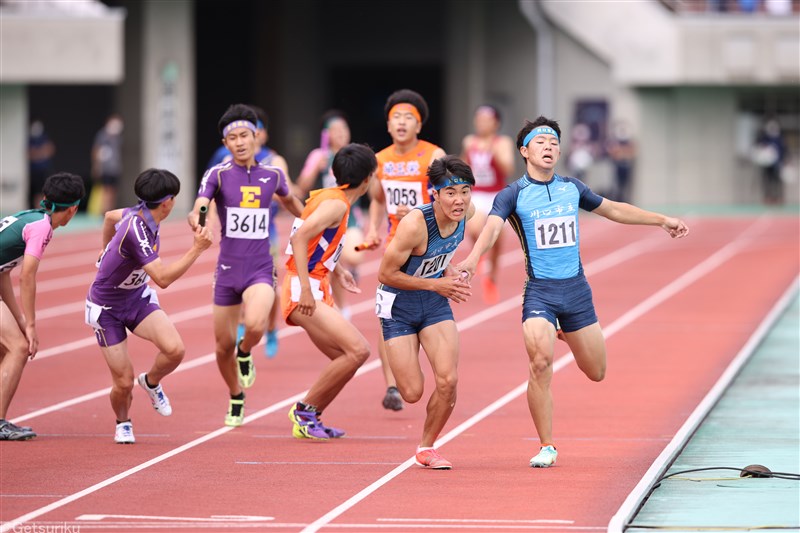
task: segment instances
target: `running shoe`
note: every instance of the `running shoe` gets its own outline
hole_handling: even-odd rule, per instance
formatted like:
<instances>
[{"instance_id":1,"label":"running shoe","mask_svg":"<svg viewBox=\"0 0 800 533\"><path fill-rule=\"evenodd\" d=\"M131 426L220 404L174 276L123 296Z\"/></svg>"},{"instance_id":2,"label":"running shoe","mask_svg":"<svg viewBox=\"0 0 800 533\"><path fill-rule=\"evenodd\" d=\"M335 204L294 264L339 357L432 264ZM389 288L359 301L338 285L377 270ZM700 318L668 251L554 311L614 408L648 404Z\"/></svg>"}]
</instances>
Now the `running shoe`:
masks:
<instances>
[{"instance_id":1,"label":"running shoe","mask_svg":"<svg viewBox=\"0 0 800 533\"><path fill-rule=\"evenodd\" d=\"M328 440L331 438L324 426L322 426L317 418L317 412L300 410L298 404L294 404L288 414L289 418L293 423L292 435L296 438L301 439Z\"/></svg>"},{"instance_id":2,"label":"running shoe","mask_svg":"<svg viewBox=\"0 0 800 533\"><path fill-rule=\"evenodd\" d=\"M249 388L254 384L256 376L256 371L251 353L242 352L238 342L236 350L237 352L237 375L239 384L243 388Z\"/></svg>"},{"instance_id":3,"label":"running shoe","mask_svg":"<svg viewBox=\"0 0 800 533\"><path fill-rule=\"evenodd\" d=\"M132 423L129 421L116 424L115 436L114 439L116 443L121 444L131 444L135 443L135 437L132 428Z\"/></svg>"},{"instance_id":4,"label":"running shoe","mask_svg":"<svg viewBox=\"0 0 800 533\"><path fill-rule=\"evenodd\" d=\"M485 303L489 305L493 305L499 302L499 294L498 289L496 285L488 276L484 276L481 281L482 285L483 298Z\"/></svg>"},{"instance_id":5,"label":"running shoe","mask_svg":"<svg viewBox=\"0 0 800 533\"><path fill-rule=\"evenodd\" d=\"M530 466L536 468L546 468L555 465L557 457L557 450L551 445L541 447L539 453L530 460Z\"/></svg>"},{"instance_id":6,"label":"running shoe","mask_svg":"<svg viewBox=\"0 0 800 533\"><path fill-rule=\"evenodd\" d=\"M17 426L14 424L3 419L0 419L0 441L6 440L9 441L18 441L31 439L37 436L35 432L33 432L31 428Z\"/></svg>"},{"instance_id":7,"label":"running shoe","mask_svg":"<svg viewBox=\"0 0 800 533\"><path fill-rule=\"evenodd\" d=\"M336 428L325 426L321 419L322 411L316 412L317 418L317 423L326 433L330 438L339 438L344 437L346 433L344 430Z\"/></svg>"},{"instance_id":8,"label":"running shoe","mask_svg":"<svg viewBox=\"0 0 800 533\"><path fill-rule=\"evenodd\" d=\"M387 388L386 394L384 398L382 403L384 408L388 410L398 411L402 410L404 406L402 397L398 390L396 386L391 386Z\"/></svg>"},{"instance_id":9,"label":"running shoe","mask_svg":"<svg viewBox=\"0 0 800 533\"><path fill-rule=\"evenodd\" d=\"M168 398L164 393L161 385L160 384L151 389L146 382L146 373L143 373L138 376L138 383L147 393L155 410L163 416L169 416L172 414L172 410L170 402Z\"/></svg>"},{"instance_id":10,"label":"running shoe","mask_svg":"<svg viewBox=\"0 0 800 533\"><path fill-rule=\"evenodd\" d=\"M415 461L417 465L434 469L447 470L452 468L452 464L441 456L436 450L432 448L421 450L417 450L415 457Z\"/></svg>"},{"instance_id":11,"label":"running shoe","mask_svg":"<svg viewBox=\"0 0 800 533\"><path fill-rule=\"evenodd\" d=\"M3 420L4 421L11 427L16 430L23 431L28 431L28 432L32 431L32 427L28 426L19 426L12 422Z\"/></svg>"},{"instance_id":12,"label":"running shoe","mask_svg":"<svg viewBox=\"0 0 800 533\"><path fill-rule=\"evenodd\" d=\"M278 350L278 339L277 330L271 330L266 333L265 352L265 356L270 359L274 358L277 354Z\"/></svg>"},{"instance_id":13,"label":"running shoe","mask_svg":"<svg viewBox=\"0 0 800 533\"><path fill-rule=\"evenodd\" d=\"M237 399L231 398L229 401L229 408L224 420L225 426L237 427L243 425L244 415L244 410L245 398Z\"/></svg>"}]
</instances>

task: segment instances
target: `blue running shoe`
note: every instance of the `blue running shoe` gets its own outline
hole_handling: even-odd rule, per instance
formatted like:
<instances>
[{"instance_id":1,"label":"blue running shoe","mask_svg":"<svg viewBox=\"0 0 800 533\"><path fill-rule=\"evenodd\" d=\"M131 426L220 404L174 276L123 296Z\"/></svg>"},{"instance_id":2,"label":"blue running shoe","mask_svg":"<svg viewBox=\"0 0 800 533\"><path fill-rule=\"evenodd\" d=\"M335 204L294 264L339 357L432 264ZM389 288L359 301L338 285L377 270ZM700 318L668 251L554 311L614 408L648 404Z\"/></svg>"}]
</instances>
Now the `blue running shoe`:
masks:
<instances>
[{"instance_id":1,"label":"blue running shoe","mask_svg":"<svg viewBox=\"0 0 800 533\"><path fill-rule=\"evenodd\" d=\"M278 349L278 339L277 330L272 330L266 332L265 355L268 359L272 359L277 355Z\"/></svg>"},{"instance_id":2,"label":"blue running shoe","mask_svg":"<svg viewBox=\"0 0 800 533\"><path fill-rule=\"evenodd\" d=\"M243 337L245 333L245 328L244 324L240 323L237 328L236 341L236 343L237 347L239 343Z\"/></svg>"}]
</instances>

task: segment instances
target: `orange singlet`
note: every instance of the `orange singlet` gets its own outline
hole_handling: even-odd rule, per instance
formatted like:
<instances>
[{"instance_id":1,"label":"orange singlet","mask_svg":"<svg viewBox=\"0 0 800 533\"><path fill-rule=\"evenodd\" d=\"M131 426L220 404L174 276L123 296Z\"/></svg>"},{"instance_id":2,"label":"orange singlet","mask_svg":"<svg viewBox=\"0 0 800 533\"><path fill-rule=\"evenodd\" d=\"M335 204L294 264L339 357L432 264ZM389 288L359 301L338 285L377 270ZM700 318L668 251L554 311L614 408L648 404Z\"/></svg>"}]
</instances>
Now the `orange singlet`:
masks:
<instances>
[{"instance_id":1,"label":"orange singlet","mask_svg":"<svg viewBox=\"0 0 800 533\"><path fill-rule=\"evenodd\" d=\"M397 206L404 204L411 208L430 203L429 186L427 171L432 161L433 152L440 147L423 140L419 140L415 148L403 155L397 155L393 144L376 154L378 164L376 176L383 188L388 216L389 232L386 243L390 242L395 233L400 219L396 216Z\"/></svg>"},{"instance_id":2,"label":"orange singlet","mask_svg":"<svg viewBox=\"0 0 800 533\"><path fill-rule=\"evenodd\" d=\"M344 201L348 208L338 226L334 228L328 228L308 242L308 269L312 292L316 300L322 301L330 306L334 305L327 274L334 270L339 259L343 245L342 239L347 229L347 222L350 211L350 204L341 186L312 191L301 214L300 218L295 219L292 229L292 235L323 201L334 199ZM296 325L287 318L298 305L300 290L300 285L295 261L290 243L285 251L290 256L286 264L287 271L283 282L281 299L283 315L289 325Z\"/></svg>"}]
</instances>

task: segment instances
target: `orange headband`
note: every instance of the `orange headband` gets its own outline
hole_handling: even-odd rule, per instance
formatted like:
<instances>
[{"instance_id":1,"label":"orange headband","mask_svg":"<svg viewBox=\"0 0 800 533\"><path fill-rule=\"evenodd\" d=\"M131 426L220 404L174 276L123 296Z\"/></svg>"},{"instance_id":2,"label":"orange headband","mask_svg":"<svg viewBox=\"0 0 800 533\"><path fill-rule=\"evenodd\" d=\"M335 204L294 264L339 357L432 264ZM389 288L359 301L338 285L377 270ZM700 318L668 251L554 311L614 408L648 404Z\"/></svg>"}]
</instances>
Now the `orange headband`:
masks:
<instances>
[{"instance_id":1,"label":"orange headband","mask_svg":"<svg viewBox=\"0 0 800 533\"><path fill-rule=\"evenodd\" d=\"M394 113L398 112L409 113L413 115L420 124L422 123L421 116L419 112L415 106L409 103L398 103L391 108L389 112L389 117L391 117Z\"/></svg>"}]
</instances>

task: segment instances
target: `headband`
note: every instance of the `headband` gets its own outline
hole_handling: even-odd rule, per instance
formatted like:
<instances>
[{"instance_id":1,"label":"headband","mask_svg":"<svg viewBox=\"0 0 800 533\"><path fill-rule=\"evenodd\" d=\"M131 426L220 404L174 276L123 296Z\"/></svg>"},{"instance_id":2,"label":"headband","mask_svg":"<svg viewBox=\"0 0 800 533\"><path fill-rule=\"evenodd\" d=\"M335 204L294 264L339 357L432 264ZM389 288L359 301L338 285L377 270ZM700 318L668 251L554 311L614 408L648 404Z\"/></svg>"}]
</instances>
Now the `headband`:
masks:
<instances>
[{"instance_id":1,"label":"headband","mask_svg":"<svg viewBox=\"0 0 800 533\"><path fill-rule=\"evenodd\" d=\"M224 127L223 132L223 137L227 137L227 136L232 130L243 127L248 129L255 133L257 129L256 125L251 122L247 120L237 120L230 123Z\"/></svg>"},{"instance_id":2,"label":"headband","mask_svg":"<svg viewBox=\"0 0 800 533\"><path fill-rule=\"evenodd\" d=\"M391 108L388 114L390 118L394 113L398 112L409 113L413 115L419 123L423 123L422 122L421 116L417 108L413 105L409 103L398 103Z\"/></svg>"},{"instance_id":3,"label":"headband","mask_svg":"<svg viewBox=\"0 0 800 533\"><path fill-rule=\"evenodd\" d=\"M438 191L444 188L449 187L453 187L457 185L467 185L471 186L474 185L463 178L458 176L452 175L444 182L438 185L434 185L434 189Z\"/></svg>"},{"instance_id":4,"label":"headband","mask_svg":"<svg viewBox=\"0 0 800 533\"><path fill-rule=\"evenodd\" d=\"M524 138L522 146L527 146L530 141L537 135L553 135L560 141L558 133L552 128L548 126L539 126L530 131Z\"/></svg>"},{"instance_id":5,"label":"headband","mask_svg":"<svg viewBox=\"0 0 800 533\"><path fill-rule=\"evenodd\" d=\"M81 198L71 203L60 203L45 199L40 201L40 207L44 209L49 213L53 213L57 207L62 207L66 208L71 207L77 205L81 202ZM49 202L52 206L48 208L47 205Z\"/></svg>"}]
</instances>

